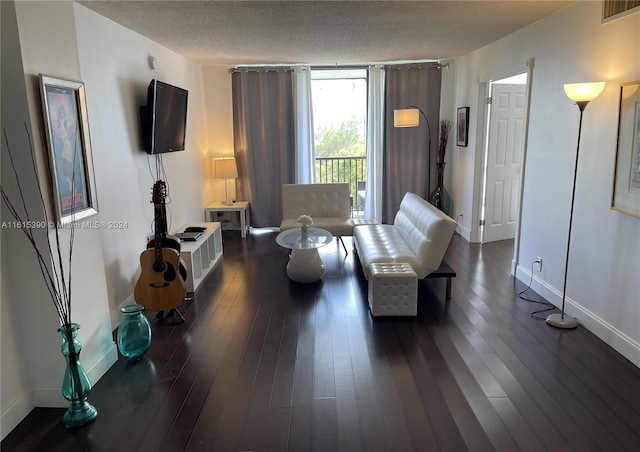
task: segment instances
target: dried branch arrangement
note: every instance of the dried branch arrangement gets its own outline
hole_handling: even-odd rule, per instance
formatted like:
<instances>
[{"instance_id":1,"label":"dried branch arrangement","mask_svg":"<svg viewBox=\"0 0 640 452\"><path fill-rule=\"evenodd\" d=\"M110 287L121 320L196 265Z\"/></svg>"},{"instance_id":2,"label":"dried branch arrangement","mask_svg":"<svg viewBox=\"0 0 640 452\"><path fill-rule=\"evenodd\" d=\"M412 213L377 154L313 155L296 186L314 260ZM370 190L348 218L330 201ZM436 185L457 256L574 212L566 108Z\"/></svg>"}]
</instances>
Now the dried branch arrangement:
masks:
<instances>
[{"instance_id":1,"label":"dried branch arrangement","mask_svg":"<svg viewBox=\"0 0 640 452\"><path fill-rule=\"evenodd\" d=\"M439 143L438 156L437 163L445 163L445 157L448 140L451 132L452 126L450 120L440 120L440 130Z\"/></svg>"},{"instance_id":2,"label":"dried branch arrangement","mask_svg":"<svg viewBox=\"0 0 640 452\"><path fill-rule=\"evenodd\" d=\"M71 267L75 230L73 221L69 226L69 244L68 256L63 255L61 247L61 233L59 224L49 221L35 161L33 146L29 131L25 123L25 128L29 144L29 151L45 221L34 221L29 212L11 150L7 136L6 130L2 129L10 163L15 179L19 195L19 203L15 204L9 197L0 184L1 197L15 221L11 224L23 232L35 253L43 279L56 309L61 325L67 328L71 326ZM42 228L46 228L47 245L46 249L40 249L33 232ZM49 224L54 226L55 244L51 243L48 231ZM49 167L48 184L51 193L54 185ZM72 194L76 193L72 182ZM74 151L74 169L76 152ZM76 177L72 177L73 182Z\"/></svg>"}]
</instances>

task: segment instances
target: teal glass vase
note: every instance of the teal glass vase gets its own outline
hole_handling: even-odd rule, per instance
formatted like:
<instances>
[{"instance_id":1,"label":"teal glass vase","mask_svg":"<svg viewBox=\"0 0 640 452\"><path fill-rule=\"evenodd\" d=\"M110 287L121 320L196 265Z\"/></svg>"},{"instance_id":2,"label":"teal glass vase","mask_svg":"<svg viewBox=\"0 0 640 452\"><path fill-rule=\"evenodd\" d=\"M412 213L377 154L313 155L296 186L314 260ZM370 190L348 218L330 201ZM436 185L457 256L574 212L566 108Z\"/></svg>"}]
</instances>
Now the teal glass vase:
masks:
<instances>
[{"instance_id":1,"label":"teal glass vase","mask_svg":"<svg viewBox=\"0 0 640 452\"><path fill-rule=\"evenodd\" d=\"M446 163L437 163L437 185L433 192L430 194L429 199L430 203L446 214L450 216L451 208L451 197L447 190L445 189L443 181L444 177L444 170Z\"/></svg>"},{"instance_id":2,"label":"teal glass vase","mask_svg":"<svg viewBox=\"0 0 640 452\"><path fill-rule=\"evenodd\" d=\"M66 360L66 369L62 385L62 394L66 400L70 401L70 406L63 416L63 424L68 428L83 426L95 420L98 413L96 409L87 400L89 394L91 390L91 384L81 363L79 357L82 346L77 337L77 333L80 326L72 322L70 325L58 327L58 331L61 335L63 340L61 351Z\"/></svg>"},{"instance_id":3,"label":"teal glass vase","mask_svg":"<svg viewBox=\"0 0 640 452\"><path fill-rule=\"evenodd\" d=\"M138 304L133 304L122 307L121 310L124 316L117 331L117 343L121 354L131 361L136 361L142 358L149 348L151 343L151 329L147 318L143 315L144 307Z\"/></svg>"}]
</instances>

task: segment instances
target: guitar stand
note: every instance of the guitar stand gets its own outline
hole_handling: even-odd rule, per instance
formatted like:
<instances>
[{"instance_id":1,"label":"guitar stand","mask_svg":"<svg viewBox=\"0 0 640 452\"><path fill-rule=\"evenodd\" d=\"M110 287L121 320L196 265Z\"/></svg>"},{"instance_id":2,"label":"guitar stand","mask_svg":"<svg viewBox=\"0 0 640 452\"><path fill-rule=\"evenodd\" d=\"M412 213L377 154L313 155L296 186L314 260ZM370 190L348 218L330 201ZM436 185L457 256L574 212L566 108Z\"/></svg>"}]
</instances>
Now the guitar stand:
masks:
<instances>
[{"instance_id":1,"label":"guitar stand","mask_svg":"<svg viewBox=\"0 0 640 452\"><path fill-rule=\"evenodd\" d=\"M177 314L179 321L171 323L180 324L184 323L185 318L180 312L177 308L173 308L165 313L165 311L160 311L156 314L156 318L163 324L167 319L172 318ZM194 293L192 292L186 294L183 300L183 303L190 302L194 301Z\"/></svg>"},{"instance_id":2,"label":"guitar stand","mask_svg":"<svg viewBox=\"0 0 640 452\"><path fill-rule=\"evenodd\" d=\"M174 308L165 313L165 311L160 311L156 314L156 318L160 320L161 323L164 323L166 319L173 318L177 313L177 317L180 319L176 322L171 322L177 324L181 324L185 322L185 318L184 317L177 308Z\"/></svg>"}]
</instances>

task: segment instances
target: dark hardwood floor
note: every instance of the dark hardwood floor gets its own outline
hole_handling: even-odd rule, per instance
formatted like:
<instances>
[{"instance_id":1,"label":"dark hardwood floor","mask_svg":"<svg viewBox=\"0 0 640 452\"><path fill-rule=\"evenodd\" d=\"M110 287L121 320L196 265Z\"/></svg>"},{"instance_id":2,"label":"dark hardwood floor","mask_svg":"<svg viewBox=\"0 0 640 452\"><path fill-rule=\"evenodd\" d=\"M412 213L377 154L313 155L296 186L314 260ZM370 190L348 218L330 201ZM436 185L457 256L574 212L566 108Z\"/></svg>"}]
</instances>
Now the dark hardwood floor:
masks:
<instances>
[{"instance_id":1,"label":"dark hardwood floor","mask_svg":"<svg viewBox=\"0 0 640 452\"><path fill-rule=\"evenodd\" d=\"M582 327L562 332L532 318L530 312L541 308L517 298L524 285L509 276L513 241L473 245L455 235L445 258L456 271L449 317L444 316L444 280L421 282L418 318L372 318L367 309L366 286L353 251L347 256L335 241L320 250L326 265L326 275L320 283L302 285L289 282L285 270L288 251L275 244L275 233L251 236L242 241L237 232L224 232L224 259L182 312L188 320L182 325L159 325L148 312L153 328L153 345L144 359L132 364L121 358L94 387L89 399L99 411L98 419L89 426L69 431L61 424L63 409L35 409L1 444L2 451L119 451L246 450L285 451L328 450L359 451L463 450L542 451L640 450L640 370Z\"/></svg>"}]
</instances>

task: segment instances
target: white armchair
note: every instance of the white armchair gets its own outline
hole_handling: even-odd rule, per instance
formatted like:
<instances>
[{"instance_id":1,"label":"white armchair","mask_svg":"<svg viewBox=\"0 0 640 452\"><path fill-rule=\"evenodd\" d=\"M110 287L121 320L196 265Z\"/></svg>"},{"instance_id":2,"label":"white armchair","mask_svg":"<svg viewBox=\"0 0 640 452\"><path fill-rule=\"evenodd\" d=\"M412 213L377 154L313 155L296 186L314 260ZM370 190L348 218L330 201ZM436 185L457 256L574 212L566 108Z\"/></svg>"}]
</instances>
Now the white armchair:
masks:
<instances>
[{"instance_id":1,"label":"white armchair","mask_svg":"<svg viewBox=\"0 0 640 452\"><path fill-rule=\"evenodd\" d=\"M347 251L341 236L352 236L354 223L350 217L351 213L351 201L348 183L335 183L331 184L286 184L282 186L283 206L283 219L280 226L281 231L301 226L297 222L300 215L309 215L313 220L315 226L326 230L339 239L346 253Z\"/></svg>"}]
</instances>

